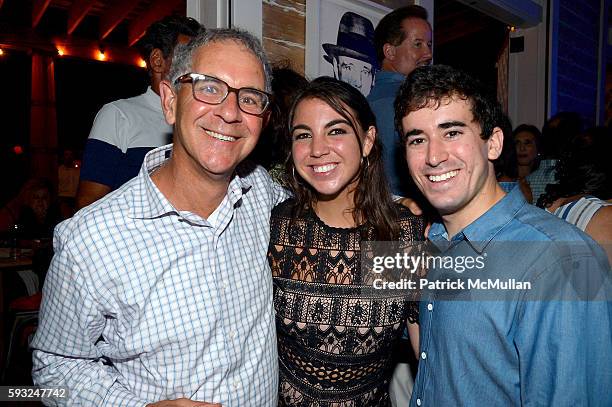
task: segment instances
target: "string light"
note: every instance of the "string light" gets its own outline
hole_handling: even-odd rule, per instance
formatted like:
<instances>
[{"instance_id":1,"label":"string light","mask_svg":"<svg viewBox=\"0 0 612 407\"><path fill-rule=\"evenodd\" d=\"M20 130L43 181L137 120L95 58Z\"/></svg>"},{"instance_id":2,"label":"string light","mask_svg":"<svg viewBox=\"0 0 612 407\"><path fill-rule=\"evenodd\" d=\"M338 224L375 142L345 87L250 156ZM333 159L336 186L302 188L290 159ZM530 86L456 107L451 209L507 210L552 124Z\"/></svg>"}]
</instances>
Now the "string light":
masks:
<instances>
[{"instance_id":1,"label":"string light","mask_svg":"<svg viewBox=\"0 0 612 407\"><path fill-rule=\"evenodd\" d=\"M57 54L60 56L64 56L65 54L65 50L61 47L57 47Z\"/></svg>"},{"instance_id":2,"label":"string light","mask_svg":"<svg viewBox=\"0 0 612 407\"><path fill-rule=\"evenodd\" d=\"M141 68L146 68L147 66L146 61L141 58L139 58L138 62L138 66L143 67Z\"/></svg>"},{"instance_id":3,"label":"string light","mask_svg":"<svg viewBox=\"0 0 612 407\"><path fill-rule=\"evenodd\" d=\"M100 49L97 54L97 59L101 61L105 61L107 57L106 56L104 50Z\"/></svg>"},{"instance_id":4,"label":"string light","mask_svg":"<svg viewBox=\"0 0 612 407\"><path fill-rule=\"evenodd\" d=\"M0 56L3 56L4 55L4 51L0 48Z\"/></svg>"}]
</instances>

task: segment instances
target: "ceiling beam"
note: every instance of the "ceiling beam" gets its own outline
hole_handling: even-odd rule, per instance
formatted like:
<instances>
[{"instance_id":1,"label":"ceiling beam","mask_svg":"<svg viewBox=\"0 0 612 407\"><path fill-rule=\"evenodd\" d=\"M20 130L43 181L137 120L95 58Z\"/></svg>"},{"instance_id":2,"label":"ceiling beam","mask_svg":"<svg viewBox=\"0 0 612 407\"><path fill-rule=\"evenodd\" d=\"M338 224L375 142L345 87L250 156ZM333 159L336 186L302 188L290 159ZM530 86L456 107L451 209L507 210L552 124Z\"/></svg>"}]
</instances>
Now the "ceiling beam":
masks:
<instances>
[{"instance_id":1,"label":"ceiling beam","mask_svg":"<svg viewBox=\"0 0 612 407\"><path fill-rule=\"evenodd\" d=\"M32 6L32 23L31 25L33 29L37 26L49 5L51 0L34 0Z\"/></svg>"},{"instance_id":2,"label":"ceiling beam","mask_svg":"<svg viewBox=\"0 0 612 407\"><path fill-rule=\"evenodd\" d=\"M126 0L117 2L106 11L100 18L100 39L103 40L119 25L138 4L138 0Z\"/></svg>"},{"instance_id":3,"label":"ceiling beam","mask_svg":"<svg viewBox=\"0 0 612 407\"><path fill-rule=\"evenodd\" d=\"M34 29L29 29L13 33L7 34L3 33L0 39L0 47L6 49L10 49L52 56L57 59L66 58L75 58L87 60L97 60L99 45L99 40L94 40L80 39L73 36L66 35L59 37L50 38L37 34ZM134 48L118 45L106 44L105 51L108 58L107 62L117 63L138 66L140 59L138 52ZM58 56L58 49L62 49L64 56Z\"/></svg>"},{"instance_id":4,"label":"ceiling beam","mask_svg":"<svg viewBox=\"0 0 612 407\"><path fill-rule=\"evenodd\" d=\"M176 8L180 1L181 0L155 0L149 5L149 9L138 19L131 23L128 29L128 45L133 46L142 36L150 25L154 22L170 14Z\"/></svg>"},{"instance_id":5,"label":"ceiling beam","mask_svg":"<svg viewBox=\"0 0 612 407\"><path fill-rule=\"evenodd\" d=\"M67 28L67 34L72 34L87 14L94 4L94 0L75 0L72 4L69 11L68 21Z\"/></svg>"}]
</instances>

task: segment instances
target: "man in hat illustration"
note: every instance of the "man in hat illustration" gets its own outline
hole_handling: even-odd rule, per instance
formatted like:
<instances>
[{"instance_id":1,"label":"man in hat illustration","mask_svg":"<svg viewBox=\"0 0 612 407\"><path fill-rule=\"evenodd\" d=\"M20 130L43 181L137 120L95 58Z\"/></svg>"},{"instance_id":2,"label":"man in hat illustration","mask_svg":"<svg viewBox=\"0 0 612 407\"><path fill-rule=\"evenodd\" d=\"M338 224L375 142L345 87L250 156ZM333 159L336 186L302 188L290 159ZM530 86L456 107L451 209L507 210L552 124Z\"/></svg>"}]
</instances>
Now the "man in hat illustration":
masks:
<instances>
[{"instance_id":1,"label":"man in hat illustration","mask_svg":"<svg viewBox=\"0 0 612 407\"><path fill-rule=\"evenodd\" d=\"M377 65L376 58L376 53L373 42L374 30L372 22L368 19L352 12L346 12L342 17L339 25L336 44L327 43L322 45L325 52L324 59L332 65L335 78L351 84L367 97L372 86Z\"/></svg>"}]
</instances>

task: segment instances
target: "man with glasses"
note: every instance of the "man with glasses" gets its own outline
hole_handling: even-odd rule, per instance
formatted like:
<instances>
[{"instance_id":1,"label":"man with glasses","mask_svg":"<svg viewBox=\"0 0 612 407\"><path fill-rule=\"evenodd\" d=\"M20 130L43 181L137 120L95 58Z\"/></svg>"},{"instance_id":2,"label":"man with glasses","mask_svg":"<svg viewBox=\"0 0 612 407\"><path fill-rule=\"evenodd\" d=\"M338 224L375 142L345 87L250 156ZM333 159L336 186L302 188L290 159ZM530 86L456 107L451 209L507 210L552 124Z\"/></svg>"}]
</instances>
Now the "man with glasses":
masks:
<instances>
[{"instance_id":1,"label":"man with glasses","mask_svg":"<svg viewBox=\"0 0 612 407\"><path fill-rule=\"evenodd\" d=\"M168 79L161 82L160 91L165 119L174 127L174 143L148 152L139 175L111 194L57 227L55 239L55 255L45 283L39 326L34 342L34 382L44 386L67 386L69 398L53 400L59 404L98 406L199 406L205 401L230 406L275 406L277 402L277 359L272 300L272 281L267 259L270 210L287 195L274 184L264 170L240 164L255 146L267 117L270 100L270 68L258 41L245 32L219 28L196 36L189 44L177 47Z\"/></svg>"},{"instance_id":2,"label":"man with glasses","mask_svg":"<svg viewBox=\"0 0 612 407\"><path fill-rule=\"evenodd\" d=\"M76 210L86 206L99 199L137 175L146 153L152 149L170 143L172 134L172 127L165 122L160 105L159 88L161 81L167 74L172 60L173 50L177 44L187 42L203 28L197 21L191 18L179 16L168 16L152 24L136 45L139 53L146 62L150 83L145 93L134 97L114 101L103 106L96 116L85 147L78 191L76 198Z\"/></svg>"}]
</instances>

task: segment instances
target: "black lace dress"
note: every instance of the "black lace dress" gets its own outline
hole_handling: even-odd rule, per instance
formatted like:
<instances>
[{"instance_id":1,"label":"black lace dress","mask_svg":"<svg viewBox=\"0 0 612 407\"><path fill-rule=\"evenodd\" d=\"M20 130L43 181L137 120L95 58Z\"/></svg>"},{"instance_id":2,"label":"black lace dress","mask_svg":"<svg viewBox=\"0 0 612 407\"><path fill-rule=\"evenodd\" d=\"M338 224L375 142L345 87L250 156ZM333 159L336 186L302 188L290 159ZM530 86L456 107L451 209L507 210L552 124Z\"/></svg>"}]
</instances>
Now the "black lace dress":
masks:
<instances>
[{"instance_id":1,"label":"black lace dress","mask_svg":"<svg viewBox=\"0 0 612 407\"><path fill-rule=\"evenodd\" d=\"M361 268L361 241L373 240L373 229L365 225L348 229L333 228L323 223L313 211L307 211L301 219L291 219L293 200L287 200L272 211L271 236L268 257L273 275L280 376L279 389L279 406L357 407L390 406L388 388L392 373L391 358L392 345L401 337L407 318L413 323L418 317L418 306L403 292L389 292L372 294L372 289L363 280ZM423 238L423 221L399 205L400 242L417 242Z\"/></svg>"}]
</instances>

